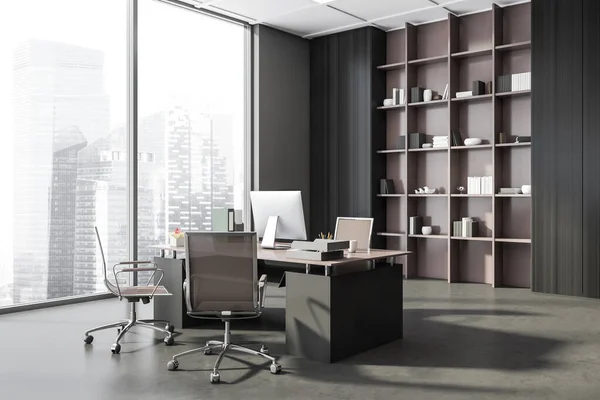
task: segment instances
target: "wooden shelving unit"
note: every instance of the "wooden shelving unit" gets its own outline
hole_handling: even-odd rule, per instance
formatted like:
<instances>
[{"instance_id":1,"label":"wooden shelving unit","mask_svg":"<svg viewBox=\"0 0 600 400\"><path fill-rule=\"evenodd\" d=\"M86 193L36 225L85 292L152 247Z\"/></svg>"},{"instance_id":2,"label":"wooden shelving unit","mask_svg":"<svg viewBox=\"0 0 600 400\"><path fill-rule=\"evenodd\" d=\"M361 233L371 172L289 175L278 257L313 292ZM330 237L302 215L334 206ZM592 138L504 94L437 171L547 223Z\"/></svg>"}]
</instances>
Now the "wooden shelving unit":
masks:
<instances>
[{"instance_id":1,"label":"wooden shelving unit","mask_svg":"<svg viewBox=\"0 0 600 400\"><path fill-rule=\"evenodd\" d=\"M531 13L530 2L501 8L495 4L491 11L457 17L450 14L446 20L416 26L408 23L405 29L389 32L387 36L387 61L378 68L385 77L387 97L391 97L392 88L403 88L407 94L406 105L395 106L401 113L386 113L386 141L389 148L397 147L398 137L404 135L407 150L393 151L394 157L385 157L387 179L393 179L397 187L408 194L386 203L387 227L377 235L387 236L387 247L413 251L406 259L406 276L443 279L449 282L475 282L501 286L530 287L531 249L531 202L531 195L496 194L501 187L517 187L531 183L531 143L514 143L515 136L531 136L531 90L499 93L495 89L497 76L531 71L530 19L522 17ZM492 176L495 195L458 194L457 186L467 187L468 176ZM408 148L408 135L414 132L425 133L429 143L433 136L449 136L449 148ZM479 221L477 237L452 237L452 223L468 215ZM410 88L418 86L442 94L447 83L449 87L449 99L415 103L410 97ZM473 79L493 83L491 93L457 99L456 92L471 90ZM410 216L422 216L424 225L433 226L433 235L409 234L409 220ZM483 144L475 146L452 145L452 132L458 132L464 138L475 137L483 139ZM425 186L437 189L441 194L414 194L414 190ZM501 131L510 143L498 143ZM380 158L389 152L378 151Z\"/></svg>"}]
</instances>

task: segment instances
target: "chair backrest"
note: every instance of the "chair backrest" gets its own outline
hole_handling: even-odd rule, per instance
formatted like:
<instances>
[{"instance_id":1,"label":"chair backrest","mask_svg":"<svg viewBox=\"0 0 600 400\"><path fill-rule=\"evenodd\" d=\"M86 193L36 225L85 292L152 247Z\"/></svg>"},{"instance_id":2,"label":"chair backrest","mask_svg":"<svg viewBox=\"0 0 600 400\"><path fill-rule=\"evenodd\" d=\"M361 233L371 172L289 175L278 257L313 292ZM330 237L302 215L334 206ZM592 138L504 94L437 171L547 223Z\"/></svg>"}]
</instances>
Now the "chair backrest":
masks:
<instances>
[{"instance_id":1,"label":"chair backrest","mask_svg":"<svg viewBox=\"0 0 600 400\"><path fill-rule=\"evenodd\" d=\"M186 293L186 302L188 313L195 314L229 311L233 312L252 313L258 311L257 252L257 238L255 232L186 232L185 239L187 288Z\"/></svg>"},{"instance_id":2,"label":"chair backrest","mask_svg":"<svg viewBox=\"0 0 600 400\"><path fill-rule=\"evenodd\" d=\"M102 267L103 275L103 280L105 285L109 291L116 295L118 295L118 291L115 285L114 285L108 280L107 273L107 268L106 261L101 240L99 232L97 227L96 226L94 227L102 259L103 269Z\"/></svg>"},{"instance_id":3,"label":"chair backrest","mask_svg":"<svg viewBox=\"0 0 600 400\"><path fill-rule=\"evenodd\" d=\"M336 226L334 235L334 239L339 240L357 240L357 250L366 250L370 249L371 235L372 234L373 218L337 217Z\"/></svg>"}]
</instances>

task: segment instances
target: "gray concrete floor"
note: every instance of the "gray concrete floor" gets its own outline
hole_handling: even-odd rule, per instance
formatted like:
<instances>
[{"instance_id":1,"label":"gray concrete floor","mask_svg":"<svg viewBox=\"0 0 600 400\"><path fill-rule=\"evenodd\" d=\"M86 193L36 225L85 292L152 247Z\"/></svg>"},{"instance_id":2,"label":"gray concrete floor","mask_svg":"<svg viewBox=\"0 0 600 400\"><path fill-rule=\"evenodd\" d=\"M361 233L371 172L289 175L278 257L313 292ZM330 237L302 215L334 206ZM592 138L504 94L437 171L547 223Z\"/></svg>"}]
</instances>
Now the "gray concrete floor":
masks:
<instances>
[{"instance_id":1,"label":"gray concrete floor","mask_svg":"<svg viewBox=\"0 0 600 400\"><path fill-rule=\"evenodd\" d=\"M256 358L241 355L225 359L221 367L221 385L210 385L208 378L215 356L196 355L181 360L179 371L167 372L166 363L174 353L201 346L207 339L221 336L219 329L191 329L181 332L174 347L166 347L148 331L141 330L126 337L121 355L112 355L110 349L116 330L97 332L92 346L83 345L82 334L88 328L124 317L125 304L114 299L0 316L0 399L319 399L600 399L600 301L540 295L517 289L493 289L487 285L455 284L433 281L407 281L405 285L405 338L335 364L320 364L286 355L283 330L284 290L270 287L266 314L253 324L232 325L235 341L251 341L268 343L272 354L279 355L284 371L279 377L268 373L268 364ZM147 317L152 308L143 305L140 314Z\"/></svg>"}]
</instances>

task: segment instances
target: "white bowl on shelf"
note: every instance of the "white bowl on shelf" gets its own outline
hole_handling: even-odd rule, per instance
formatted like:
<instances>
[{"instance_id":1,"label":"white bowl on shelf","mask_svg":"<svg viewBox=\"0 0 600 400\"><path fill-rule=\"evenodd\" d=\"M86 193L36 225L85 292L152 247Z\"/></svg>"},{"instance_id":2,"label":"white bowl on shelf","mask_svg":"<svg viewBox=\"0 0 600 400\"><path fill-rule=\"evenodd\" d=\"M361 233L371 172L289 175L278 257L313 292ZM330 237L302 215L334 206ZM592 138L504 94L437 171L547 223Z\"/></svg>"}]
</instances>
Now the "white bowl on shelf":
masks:
<instances>
[{"instance_id":1,"label":"white bowl on shelf","mask_svg":"<svg viewBox=\"0 0 600 400\"><path fill-rule=\"evenodd\" d=\"M430 226L422 226L422 228L421 230L423 235L430 235L432 232L432 227Z\"/></svg>"},{"instance_id":2,"label":"white bowl on shelf","mask_svg":"<svg viewBox=\"0 0 600 400\"><path fill-rule=\"evenodd\" d=\"M422 148L432 148L433 144L432 146L432 143L424 143L423 145L422 143Z\"/></svg>"},{"instance_id":3,"label":"white bowl on shelf","mask_svg":"<svg viewBox=\"0 0 600 400\"><path fill-rule=\"evenodd\" d=\"M464 145L467 146L474 146L482 144L482 139L478 138L468 138L464 140Z\"/></svg>"},{"instance_id":4,"label":"white bowl on shelf","mask_svg":"<svg viewBox=\"0 0 600 400\"><path fill-rule=\"evenodd\" d=\"M522 185L521 190L523 194L531 194L531 185Z\"/></svg>"},{"instance_id":5,"label":"white bowl on shelf","mask_svg":"<svg viewBox=\"0 0 600 400\"><path fill-rule=\"evenodd\" d=\"M430 188L424 187L424 192L427 194L433 194L437 191L436 190L435 188Z\"/></svg>"}]
</instances>

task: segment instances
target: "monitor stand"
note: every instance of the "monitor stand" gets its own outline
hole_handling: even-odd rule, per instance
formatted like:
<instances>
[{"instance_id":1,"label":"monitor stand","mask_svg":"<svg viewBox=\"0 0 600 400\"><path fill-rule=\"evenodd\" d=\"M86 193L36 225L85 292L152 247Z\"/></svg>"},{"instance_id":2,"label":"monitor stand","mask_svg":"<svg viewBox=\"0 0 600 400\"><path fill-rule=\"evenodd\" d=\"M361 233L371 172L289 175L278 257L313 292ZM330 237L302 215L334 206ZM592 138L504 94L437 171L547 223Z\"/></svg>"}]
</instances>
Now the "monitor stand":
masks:
<instances>
[{"instance_id":1,"label":"monitor stand","mask_svg":"<svg viewBox=\"0 0 600 400\"><path fill-rule=\"evenodd\" d=\"M278 216L270 216L268 219L262 241L261 242L261 247L268 249L288 249L292 246L284 244L276 244L275 242L277 234Z\"/></svg>"}]
</instances>

